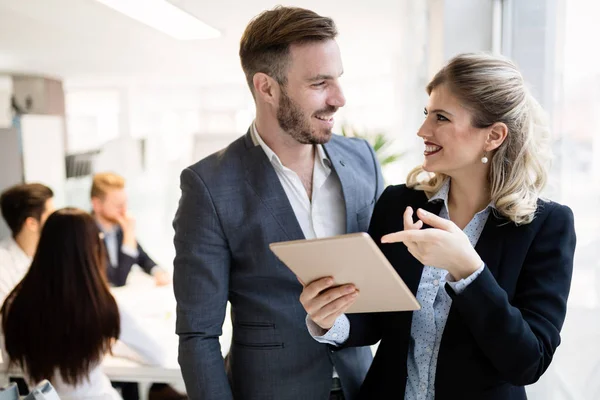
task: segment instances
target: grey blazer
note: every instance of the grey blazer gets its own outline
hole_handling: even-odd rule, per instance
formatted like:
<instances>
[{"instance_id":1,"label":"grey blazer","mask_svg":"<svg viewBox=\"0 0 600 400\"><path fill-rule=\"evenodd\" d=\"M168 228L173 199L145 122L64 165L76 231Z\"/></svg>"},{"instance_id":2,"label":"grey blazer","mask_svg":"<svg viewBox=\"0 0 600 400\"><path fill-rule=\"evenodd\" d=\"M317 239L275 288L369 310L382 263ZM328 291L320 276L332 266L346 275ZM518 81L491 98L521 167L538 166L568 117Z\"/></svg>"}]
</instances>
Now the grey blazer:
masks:
<instances>
[{"instance_id":1,"label":"grey blazer","mask_svg":"<svg viewBox=\"0 0 600 400\"><path fill-rule=\"evenodd\" d=\"M346 400L354 399L370 365L372 357L368 347L347 349L335 352L312 339L305 325L306 313L298 300L302 288L293 273L278 260L268 247L268 243L305 238L274 169L260 146L254 146L249 132L225 148L182 171L181 178L182 195L174 221L175 236L174 287L177 304L176 332L179 336L179 362L190 399L328 400L334 366L339 374ZM347 233L367 230L374 204L384 188L381 172L373 151L366 141L335 136L324 147L341 182L346 205ZM219 341L228 300L231 304L233 335L231 347L227 360L222 359Z\"/></svg>"}]
</instances>

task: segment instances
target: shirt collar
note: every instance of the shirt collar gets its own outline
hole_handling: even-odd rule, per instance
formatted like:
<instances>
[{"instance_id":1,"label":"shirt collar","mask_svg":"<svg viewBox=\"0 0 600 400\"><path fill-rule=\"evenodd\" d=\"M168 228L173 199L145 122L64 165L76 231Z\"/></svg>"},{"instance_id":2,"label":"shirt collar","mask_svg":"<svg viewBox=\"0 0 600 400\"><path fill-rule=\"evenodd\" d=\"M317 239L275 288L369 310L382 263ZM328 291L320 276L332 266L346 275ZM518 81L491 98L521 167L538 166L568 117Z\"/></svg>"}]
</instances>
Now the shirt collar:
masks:
<instances>
[{"instance_id":1,"label":"shirt collar","mask_svg":"<svg viewBox=\"0 0 600 400\"><path fill-rule=\"evenodd\" d=\"M9 237L8 240L8 246L11 252L16 255L21 259L23 260L27 260L28 263L31 263L33 257L29 257L18 244L14 239L13 237Z\"/></svg>"},{"instance_id":2,"label":"shirt collar","mask_svg":"<svg viewBox=\"0 0 600 400\"><path fill-rule=\"evenodd\" d=\"M100 231L103 237L114 235L118 232L119 227L118 225L112 226L114 227L110 229L106 229L98 222L96 222L96 224Z\"/></svg>"},{"instance_id":3,"label":"shirt collar","mask_svg":"<svg viewBox=\"0 0 600 400\"><path fill-rule=\"evenodd\" d=\"M257 122L253 121L250 131L251 131L251 137L254 145L262 148L270 162L278 166L283 167L280 159L277 155L264 141L258 132L256 127L256 123ZM318 157L318 159L323 167L327 170L331 169L331 163L322 145L316 145Z\"/></svg>"},{"instance_id":4,"label":"shirt collar","mask_svg":"<svg viewBox=\"0 0 600 400\"><path fill-rule=\"evenodd\" d=\"M442 201L446 208L448 208L448 199L450 187L450 178L446 178L440 189L429 199L429 202ZM492 200L488 205L483 211L489 208L496 209L495 204Z\"/></svg>"}]
</instances>

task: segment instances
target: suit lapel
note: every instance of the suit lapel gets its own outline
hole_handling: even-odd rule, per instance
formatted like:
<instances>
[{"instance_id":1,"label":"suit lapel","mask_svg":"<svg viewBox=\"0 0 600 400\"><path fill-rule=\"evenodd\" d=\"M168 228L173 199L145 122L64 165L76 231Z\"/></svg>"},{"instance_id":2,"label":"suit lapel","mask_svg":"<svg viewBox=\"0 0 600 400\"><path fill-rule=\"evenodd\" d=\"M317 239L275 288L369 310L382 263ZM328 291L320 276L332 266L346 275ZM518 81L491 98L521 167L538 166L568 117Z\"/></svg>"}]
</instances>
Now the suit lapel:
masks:
<instances>
[{"instance_id":1,"label":"suit lapel","mask_svg":"<svg viewBox=\"0 0 600 400\"><path fill-rule=\"evenodd\" d=\"M274 169L261 147L253 145L249 130L245 138L246 150L242 157L242 161L246 171L246 179L248 183L260 199L264 206L277 222L287 237L287 240L296 240L305 238L288 198Z\"/></svg>"},{"instance_id":2,"label":"suit lapel","mask_svg":"<svg viewBox=\"0 0 600 400\"><path fill-rule=\"evenodd\" d=\"M345 203L346 219L346 232L357 232L358 230L356 188L356 180L350 164L341 153L339 148L336 144L336 138L333 137L331 141L323 146L326 153L331 163L333 171L339 176Z\"/></svg>"},{"instance_id":3,"label":"suit lapel","mask_svg":"<svg viewBox=\"0 0 600 400\"><path fill-rule=\"evenodd\" d=\"M481 235L475 247L475 249L494 276L497 275L501 261L504 244L504 238L508 237L506 230L510 230L514 225L504 218L495 215L494 211L492 211L489 216Z\"/></svg>"}]
</instances>

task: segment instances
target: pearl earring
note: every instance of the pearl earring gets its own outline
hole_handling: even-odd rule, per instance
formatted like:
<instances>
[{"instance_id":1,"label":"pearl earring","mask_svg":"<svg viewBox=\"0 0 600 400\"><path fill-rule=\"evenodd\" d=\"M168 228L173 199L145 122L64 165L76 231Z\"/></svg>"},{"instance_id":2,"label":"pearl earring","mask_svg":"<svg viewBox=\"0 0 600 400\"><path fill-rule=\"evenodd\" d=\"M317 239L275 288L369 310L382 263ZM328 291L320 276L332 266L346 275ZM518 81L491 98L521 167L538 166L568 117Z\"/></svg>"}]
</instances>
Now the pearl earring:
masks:
<instances>
[{"instance_id":1,"label":"pearl earring","mask_svg":"<svg viewBox=\"0 0 600 400\"><path fill-rule=\"evenodd\" d=\"M489 160L485 154L484 152L484 156L481 158L481 162L484 164L487 164Z\"/></svg>"}]
</instances>

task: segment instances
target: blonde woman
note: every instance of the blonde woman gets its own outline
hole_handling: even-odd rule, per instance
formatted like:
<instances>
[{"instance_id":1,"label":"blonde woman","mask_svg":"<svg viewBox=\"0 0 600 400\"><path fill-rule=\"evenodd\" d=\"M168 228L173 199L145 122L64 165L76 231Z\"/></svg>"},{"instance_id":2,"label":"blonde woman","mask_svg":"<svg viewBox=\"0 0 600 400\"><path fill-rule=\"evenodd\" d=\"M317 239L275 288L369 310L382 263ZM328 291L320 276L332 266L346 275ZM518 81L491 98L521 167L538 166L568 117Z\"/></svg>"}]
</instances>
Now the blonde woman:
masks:
<instances>
[{"instance_id":1,"label":"blonde woman","mask_svg":"<svg viewBox=\"0 0 600 400\"><path fill-rule=\"evenodd\" d=\"M333 288L327 276L306 286L300 299L308 314L307 325L314 338L338 348L371 345L381 340L375 359L361 389L361 399L401 398L422 400L463 399L526 399L524 386L537 381L547 368L560 341L560 331L564 321L573 265L575 236L572 212L568 207L539 198L547 178L549 155L548 131L543 111L525 87L522 76L512 62L502 58L480 54L465 54L453 58L427 86L429 100L424 112L426 117L417 135L424 140L424 163L409 174L406 185L388 187L376 205L370 227L370 234L420 302L422 309L414 312L380 313L345 316L344 312L359 294L351 284Z\"/></svg>"}]
</instances>

